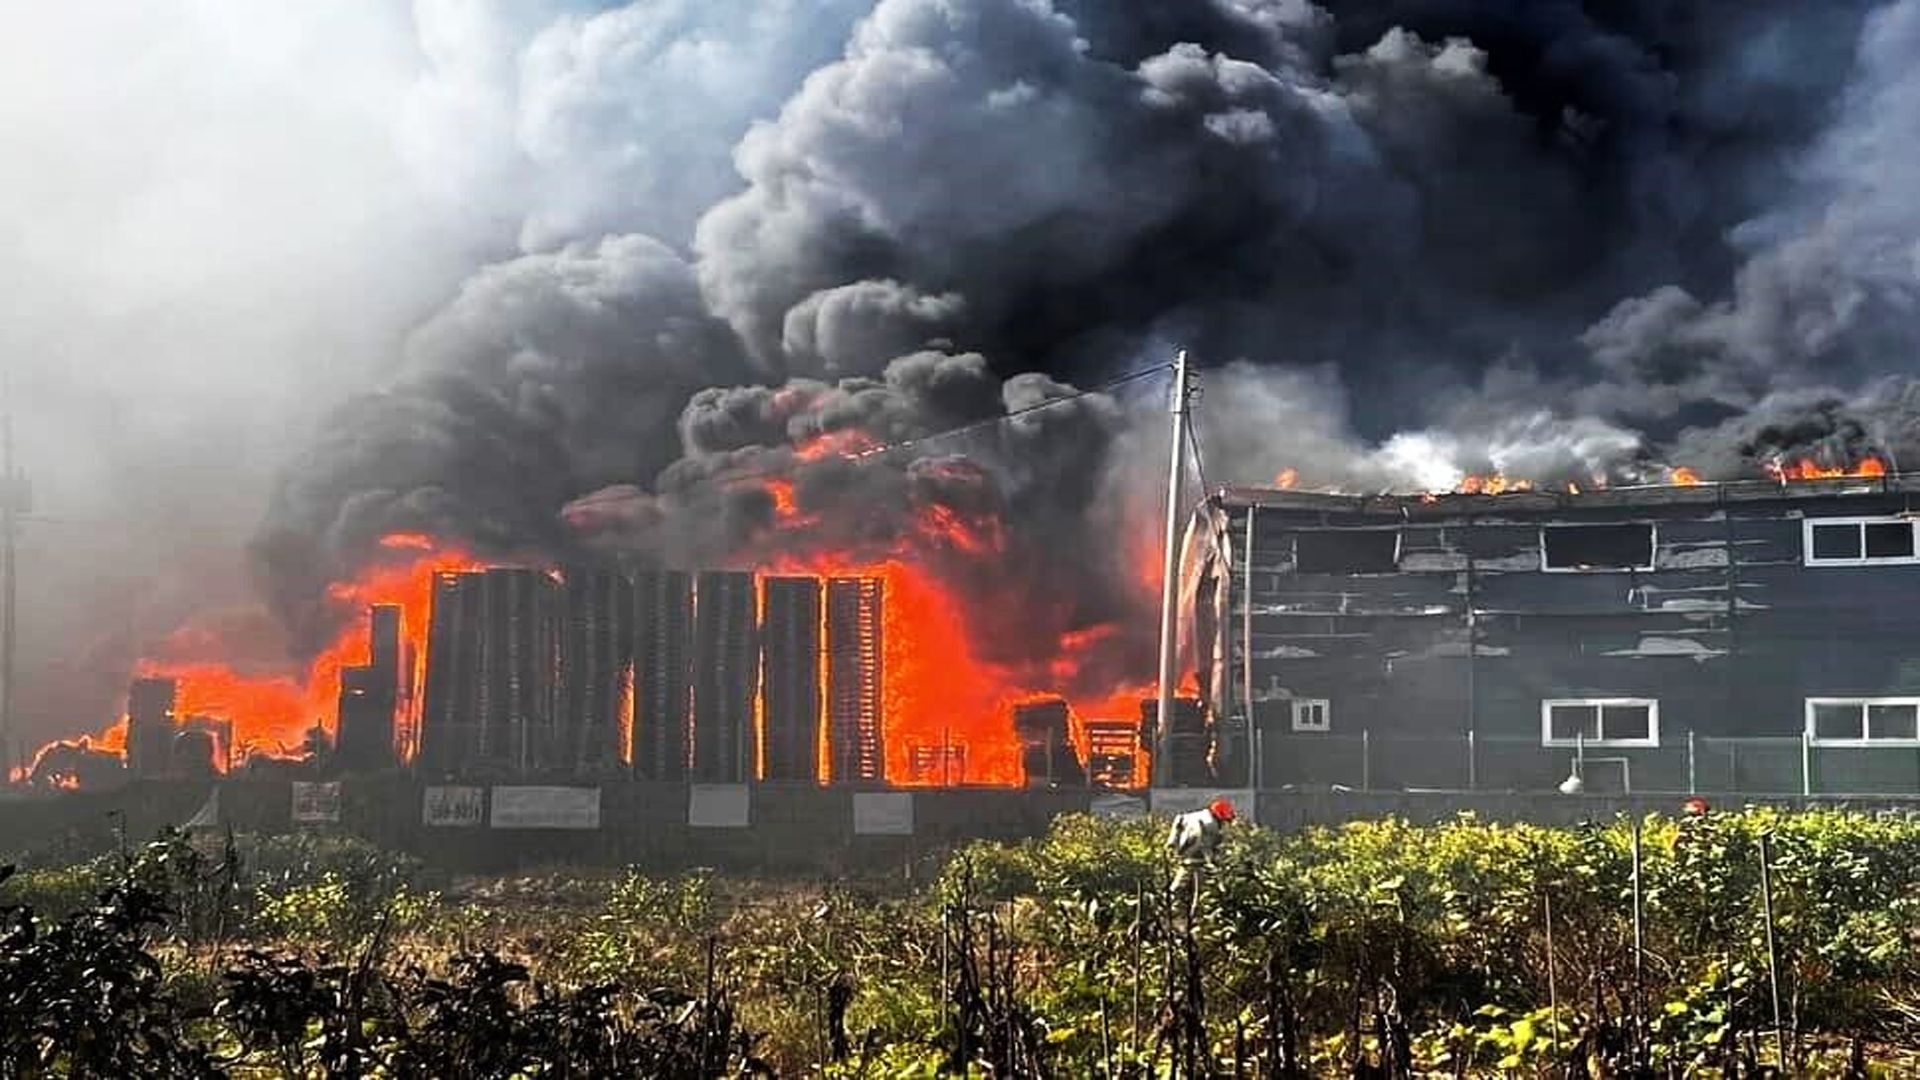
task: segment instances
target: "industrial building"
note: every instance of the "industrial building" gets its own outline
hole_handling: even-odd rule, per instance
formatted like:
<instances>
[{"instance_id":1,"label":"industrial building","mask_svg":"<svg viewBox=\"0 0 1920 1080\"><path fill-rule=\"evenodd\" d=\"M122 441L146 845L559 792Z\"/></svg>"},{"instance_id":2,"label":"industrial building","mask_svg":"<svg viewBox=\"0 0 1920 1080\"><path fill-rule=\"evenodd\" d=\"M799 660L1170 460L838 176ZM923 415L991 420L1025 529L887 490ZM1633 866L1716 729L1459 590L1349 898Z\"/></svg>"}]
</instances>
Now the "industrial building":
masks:
<instances>
[{"instance_id":1,"label":"industrial building","mask_svg":"<svg viewBox=\"0 0 1920 1080\"><path fill-rule=\"evenodd\" d=\"M1225 489L1204 501L1189 535L1187 564L1214 769L1264 788L1406 790L1744 791L1871 794L1920 791L1920 645L1912 626L1920 606L1919 477L1884 477L1557 492L1368 497L1257 489Z\"/></svg>"}]
</instances>

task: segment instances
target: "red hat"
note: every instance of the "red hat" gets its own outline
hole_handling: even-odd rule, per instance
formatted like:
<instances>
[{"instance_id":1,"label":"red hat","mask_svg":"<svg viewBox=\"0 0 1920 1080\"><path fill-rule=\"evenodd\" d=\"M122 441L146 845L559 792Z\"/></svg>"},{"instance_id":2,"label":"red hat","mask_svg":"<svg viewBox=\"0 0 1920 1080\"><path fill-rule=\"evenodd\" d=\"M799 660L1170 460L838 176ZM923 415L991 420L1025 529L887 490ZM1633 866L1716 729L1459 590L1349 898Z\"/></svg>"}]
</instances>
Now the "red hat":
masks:
<instances>
[{"instance_id":1,"label":"red hat","mask_svg":"<svg viewBox=\"0 0 1920 1080\"><path fill-rule=\"evenodd\" d=\"M1222 798L1213 801L1208 808L1214 817L1223 822L1232 822L1235 818L1235 809L1229 800Z\"/></svg>"},{"instance_id":2,"label":"red hat","mask_svg":"<svg viewBox=\"0 0 1920 1080\"><path fill-rule=\"evenodd\" d=\"M1707 813L1711 807L1706 799L1695 796L1683 801L1683 809L1690 815L1698 816Z\"/></svg>"}]
</instances>

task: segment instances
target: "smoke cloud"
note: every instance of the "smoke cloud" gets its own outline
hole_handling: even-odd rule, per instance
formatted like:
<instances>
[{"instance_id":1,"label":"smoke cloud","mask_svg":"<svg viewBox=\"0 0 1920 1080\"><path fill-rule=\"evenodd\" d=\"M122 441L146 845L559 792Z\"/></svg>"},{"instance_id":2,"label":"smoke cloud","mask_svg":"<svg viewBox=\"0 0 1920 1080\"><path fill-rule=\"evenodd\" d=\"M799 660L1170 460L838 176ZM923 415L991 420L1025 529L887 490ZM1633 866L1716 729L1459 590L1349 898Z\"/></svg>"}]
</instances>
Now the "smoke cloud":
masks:
<instances>
[{"instance_id":1,"label":"smoke cloud","mask_svg":"<svg viewBox=\"0 0 1920 1080\"><path fill-rule=\"evenodd\" d=\"M154 161L177 124L128 131L113 159L0 176L48 224L16 223L55 272L14 273L16 292L62 298L17 346L94 338L69 374L35 384L41 400L88 412L107 387L164 390L199 375L173 457L136 424L91 422L129 452L79 482L105 492L223 490L213 502L266 511L250 552L295 651L321 635L324 587L362 565L387 530L431 530L498 552L690 565L802 548L915 553L971 601L976 640L1014 666L1031 640L1141 623L1140 542L1165 456L1163 383L1081 394L1189 347L1205 366L1197 426L1207 483L1267 483L1291 468L1305 487L1421 490L1489 471L1539 481L1657 478L1668 463L1739 477L1780 456L1886 453L1919 462L1911 371L1920 222L1908 193L1920 177L1920 1L1515 4L1483 0L1192 0L1119 5L1081 0L867 0L490 5L420 0L410 20L333 13L289 28L250 8L219 9L218 29L179 40L175 66L204 71L208 55L279 58L242 131L131 194L106 180L123 160ZM73 27L73 70L40 62L21 78L73 87L76 102L142 46L129 30L94 41ZM162 253L118 268L97 266L57 229L108 206L134 206L148 231L108 235L98 251ZM223 213L193 213L184 191L238 159ZM163 306L256 314L160 335ZM72 123L28 137L13 162L78 143ZM178 263L210 236L222 272L196 282ZM139 87L114 85L106 115L134 127ZM1141 635L1127 629L1104 655L1116 670L1139 660ZM237 95L246 80L203 74L205 94ZM155 522L189 504L169 498L139 511ZM294 179L317 162L334 171L332 185ZM156 478L127 459L178 464ZM285 126L312 141L287 151Z\"/></svg>"}]
</instances>

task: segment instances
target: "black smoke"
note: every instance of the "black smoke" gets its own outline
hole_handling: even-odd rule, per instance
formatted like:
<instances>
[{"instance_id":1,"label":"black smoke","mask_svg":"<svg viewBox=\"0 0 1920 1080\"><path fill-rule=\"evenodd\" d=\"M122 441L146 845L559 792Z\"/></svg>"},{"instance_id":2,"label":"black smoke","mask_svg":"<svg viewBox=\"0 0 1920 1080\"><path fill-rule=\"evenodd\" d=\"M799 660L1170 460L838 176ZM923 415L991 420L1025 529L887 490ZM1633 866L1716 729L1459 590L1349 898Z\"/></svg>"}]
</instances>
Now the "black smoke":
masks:
<instances>
[{"instance_id":1,"label":"black smoke","mask_svg":"<svg viewBox=\"0 0 1920 1080\"><path fill-rule=\"evenodd\" d=\"M1905 370L1912 354L1920 219L1906 194L1920 175L1920 5L1912 1L1390 0L1312 4L1304 0L878 0L834 48L733 49L763 65L752 86L783 87L732 146L733 177L702 182L698 212L625 210L604 185L580 214L540 210L542 246L481 269L412 339L391 382L339 407L284 480L256 546L279 611L298 624L321 584L356 567L384 530L430 528L492 549L531 548L689 565L755 549L780 524L763 476L791 475L810 544L884 553L930 508L1003 527L993 559L953 554L944 572L959 584L987 570L1030 586L1030 621L1061 633L1138 614L1123 541L1150 503L1163 413L1155 394L1073 396L1083 388L1190 347L1209 369L1199 422L1208 482L1264 482L1291 466L1309 486L1445 487L1464 470L1540 478L1640 475L1668 460L1729 477L1812 446L1835 455L1908 439L1911 392L1872 379ZM673 146L622 140L624 83L581 68L568 90L597 103L584 132L652 162L635 172L655 193ZM824 438L860 449L1015 414L1015 419L891 453L813 460ZM735 47L708 26L685 30L689 44Z\"/></svg>"}]
</instances>

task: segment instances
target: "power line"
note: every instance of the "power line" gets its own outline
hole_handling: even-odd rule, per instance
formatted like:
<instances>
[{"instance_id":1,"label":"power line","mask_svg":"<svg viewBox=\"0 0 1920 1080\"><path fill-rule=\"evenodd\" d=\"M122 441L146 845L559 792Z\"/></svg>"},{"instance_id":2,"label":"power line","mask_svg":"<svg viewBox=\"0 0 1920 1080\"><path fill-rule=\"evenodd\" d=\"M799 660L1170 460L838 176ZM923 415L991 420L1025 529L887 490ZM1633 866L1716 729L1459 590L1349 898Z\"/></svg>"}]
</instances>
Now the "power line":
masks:
<instances>
[{"instance_id":1,"label":"power line","mask_svg":"<svg viewBox=\"0 0 1920 1080\"><path fill-rule=\"evenodd\" d=\"M906 439L841 456L845 459L852 460L878 455L963 434L1009 421L1025 415L1095 394L1105 393L1126 384L1170 369L1170 365L1163 363L1129 373L1094 387L1038 402L995 416L933 434Z\"/></svg>"}]
</instances>

